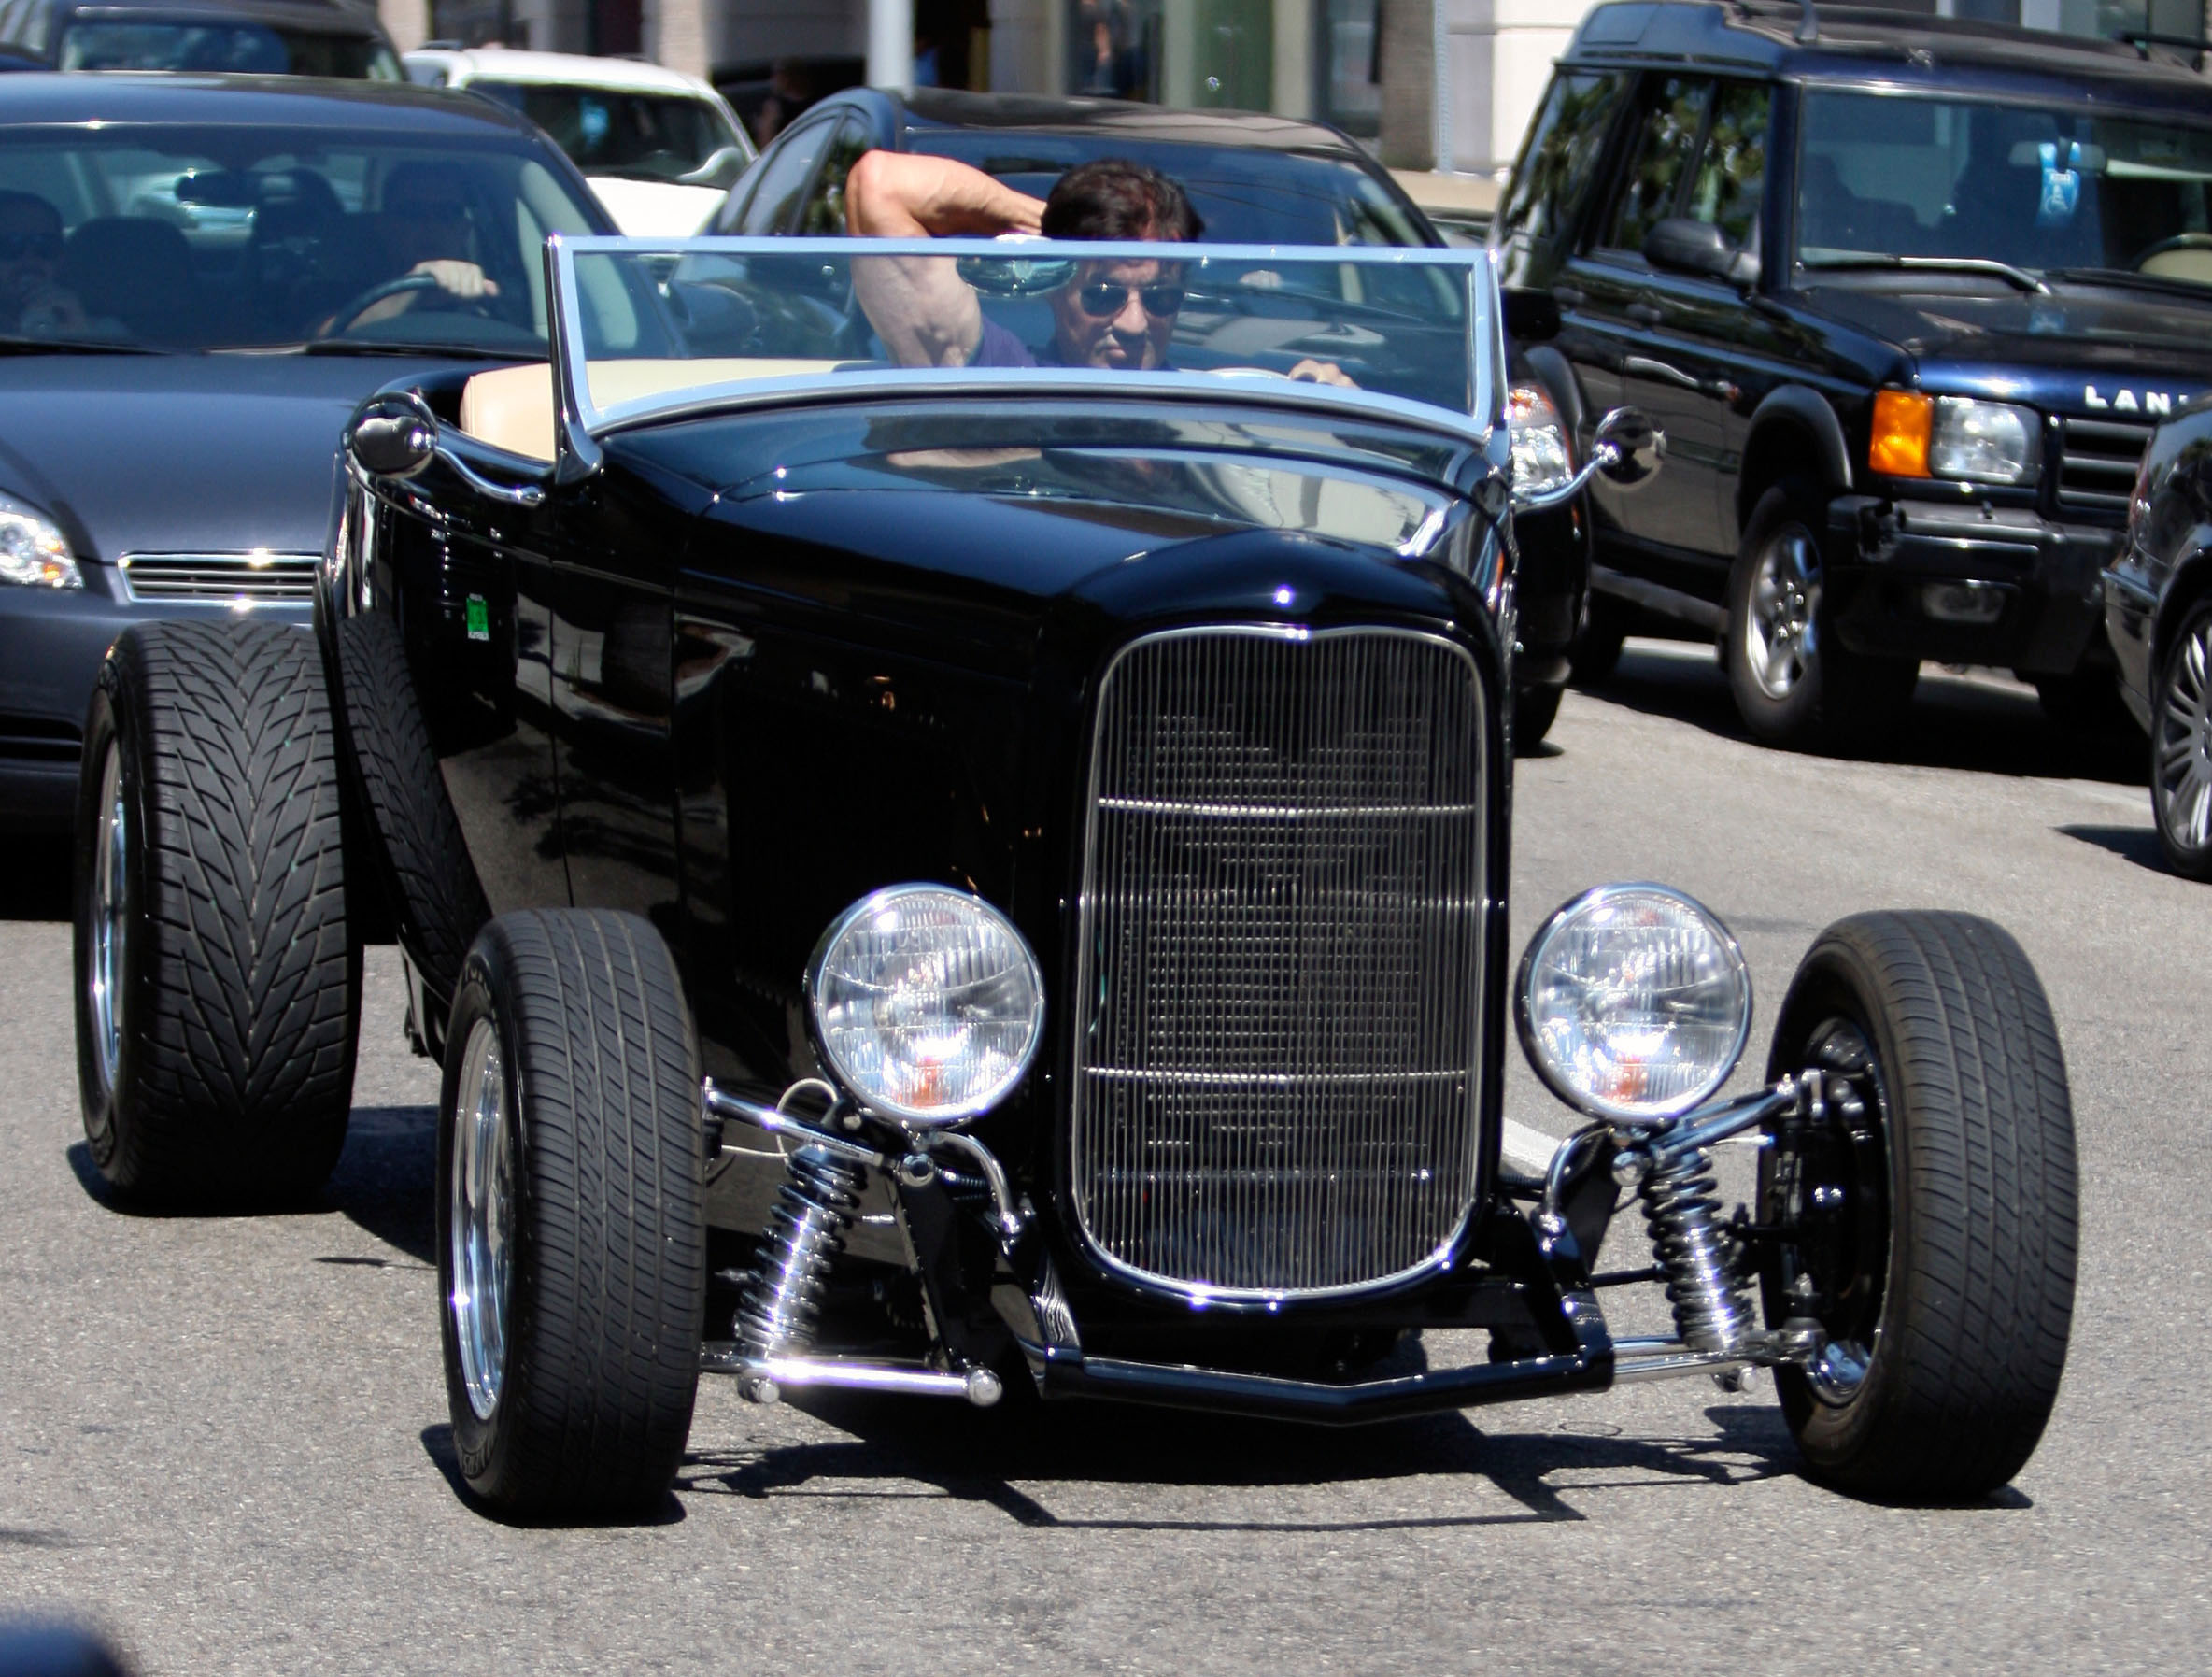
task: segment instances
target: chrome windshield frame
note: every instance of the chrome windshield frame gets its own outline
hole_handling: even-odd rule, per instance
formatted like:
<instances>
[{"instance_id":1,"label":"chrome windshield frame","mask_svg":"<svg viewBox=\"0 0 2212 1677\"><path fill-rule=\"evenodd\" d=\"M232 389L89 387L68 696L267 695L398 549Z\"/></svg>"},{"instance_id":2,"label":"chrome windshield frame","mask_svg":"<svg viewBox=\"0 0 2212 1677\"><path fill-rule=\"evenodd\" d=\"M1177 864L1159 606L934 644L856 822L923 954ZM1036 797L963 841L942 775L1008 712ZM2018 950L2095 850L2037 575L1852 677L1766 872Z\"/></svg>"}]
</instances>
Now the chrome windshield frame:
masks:
<instances>
[{"instance_id":1,"label":"chrome windshield frame","mask_svg":"<svg viewBox=\"0 0 2212 1677\"><path fill-rule=\"evenodd\" d=\"M1488 251L1447 247L1198 245L1185 248L1200 260L1257 263L1297 261L1384 267L1424 266L1458 270L1465 277L1470 393L1468 414L1374 391L1287 379L1244 380L1200 372L1131 372L1082 368L885 368L824 374L791 375L687 388L600 408L590 398L582 319L574 305L578 257L710 255L790 259L920 256L994 259L1161 260L1163 245L1117 241L723 237L668 239L554 234L546 244L560 460L556 474L565 480L596 470L602 457L598 439L629 427L714 411L858 399L1021 394L1136 397L1222 404L1303 407L1419 427L1472 446L1502 472L1510 457L1504 410L1506 369L1502 316L1493 259Z\"/></svg>"}]
</instances>

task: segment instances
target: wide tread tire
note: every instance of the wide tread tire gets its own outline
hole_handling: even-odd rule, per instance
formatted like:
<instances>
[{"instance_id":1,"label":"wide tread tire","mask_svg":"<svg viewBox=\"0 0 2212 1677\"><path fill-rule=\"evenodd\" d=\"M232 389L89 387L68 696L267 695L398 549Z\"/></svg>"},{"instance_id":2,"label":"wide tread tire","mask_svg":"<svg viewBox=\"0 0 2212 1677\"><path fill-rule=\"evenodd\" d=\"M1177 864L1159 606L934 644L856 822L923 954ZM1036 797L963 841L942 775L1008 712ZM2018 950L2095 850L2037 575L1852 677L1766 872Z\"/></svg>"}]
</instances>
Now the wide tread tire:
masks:
<instances>
[{"instance_id":1,"label":"wide tread tire","mask_svg":"<svg viewBox=\"0 0 2212 1677\"><path fill-rule=\"evenodd\" d=\"M2048 1000L2028 957L2002 927L1955 913L1885 912L1853 916L1824 931L1805 958L1783 1005L1768 1076L1801 1070L1806 1042L1826 1018L1850 1018L1874 1047L1886 1087L1891 1235L1879 1338L1865 1380L1840 1408L1822 1401L1797 1369L1777 1371L1781 1402L1812 1476L1853 1493L1883 1500L1936 1504L1978 1499L2010 1481L2035 1449L2054 1404L2068 1348L2078 1244L2077 1159L2066 1071Z\"/></svg>"},{"instance_id":2,"label":"wide tread tire","mask_svg":"<svg viewBox=\"0 0 2212 1677\"><path fill-rule=\"evenodd\" d=\"M1535 754L1547 737L1556 718L1562 701L1563 689L1557 686L1517 688L1514 697L1512 750L1516 757L1527 757Z\"/></svg>"},{"instance_id":3,"label":"wide tread tire","mask_svg":"<svg viewBox=\"0 0 2212 1677\"><path fill-rule=\"evenodd\" d=\"M1629 621L1627 608L1593 589L1588 597L1584 621L1568 650L1570 684L1585 690L1600 687L1614 675L1624 650Z\"/></svg>"},{"instance_id":4,"label":"wide tread tire","mask_svg":"<svg viewBox=\"0 0 2212 1677\"><path fill-rule=\"evenodd\" d=\"M1814 650L1807 669L1780 698L1768 694L1752 671L1744 634L1758 562L1765 547L1784 528L1794 524L1809 533L1815 545L1826 520L1826 497L1814 483L1794 477L1765 490L1746 524L1739 550L1729 576L1722 660L1735 703L1748 732L1762 744L1795 750L1828 750L1878 742L1901 723L1918 683L1919 661L1854 656L1836 642L1824 601L1813 617Z\"/></svg>"},{"instance_id":5,"label":"wide tread tire","mask_svg":"<svg viewBox=\"0 0 2212 1677\"><path fill-rule=\"evenodd\" d=\"M342 679L338 684L348 750L387 869L386 884L409 949L431 990L444 1002L453 997L470 945L490 912L440 772L396 621L376 613L342 619L336 631ZM427 1030L437 1021L418 1021Z\"/></svg>"},{"instance_id":6,"label":"wide tread tire","mask_svg":"<svg viewBox=\"0 0 2212 1677\"><path fill-rule=\"evenodd\" d=\"M79 798L76 902L76 994L80 1093L92 1161L121 1198L146 1205L204 1209L289 1202L313 1193L325 1181L344 1144L355 1068L362 958L348 917L338 766L321 661L314 638L294 627L228 622L163 622L128 629L102 663L90 710ZM88 988L95 817L109 744L118 747L129 839L123 895L127 926L117 1073L110 1088L94 1039Z\"/></svg>"},{"instance_id":7,"label":"wide tread tire","mask_svg":"<svg viewBox=\"0 0 2212 1677\"><path fill-rule=\"evenodd\" d=\"M505 1068L510 1145L516 1147L516 1229L503 1385L489 1419L474 1414L462 1375L453 1308L441 1306L448 1394L460 1472L487 1509L508 1519L558 1523L650 1517L665 1506L689 1430L696 1393L706 1278L700 1069L691 1019L673 960L659 934L641 917L605 911L552 910L504 915L483 929L465 961L447 1039L440 1130L438 1234L443 1300L454 1296L453 1179L460 1072L475 1021L492 1019Z\"/></svg>"}]
</instances>

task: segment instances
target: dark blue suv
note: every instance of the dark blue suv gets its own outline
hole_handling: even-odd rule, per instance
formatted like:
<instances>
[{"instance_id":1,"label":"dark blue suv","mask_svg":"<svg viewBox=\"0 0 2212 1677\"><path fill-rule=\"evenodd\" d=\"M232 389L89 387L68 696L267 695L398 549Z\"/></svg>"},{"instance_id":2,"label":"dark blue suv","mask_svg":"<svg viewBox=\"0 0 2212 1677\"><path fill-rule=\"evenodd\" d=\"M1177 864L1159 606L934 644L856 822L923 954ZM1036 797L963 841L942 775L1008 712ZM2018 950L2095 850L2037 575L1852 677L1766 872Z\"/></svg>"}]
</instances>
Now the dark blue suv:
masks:
<instances>
[{"instance_id":1,"label":"dark blue suv","mask_svg":"<svg viewBox=\"0 0 2212 1677\"><path fill-rule=\"evenodd\" d=\"M2162 44L2092 41L1862 8L1662 2L1599 6L1579 29L1532 125L1491 236L1530 360L1580 429L1624 402L1648 409L1668 433L1668 471L1639 491L1595 485L1597 560L1579 665L1602 671L1632 626L1719 634L1735 699L1754 735L1782 745L1822 745L1896 718L1925 659L2007 667L2035 683L2055 718L2083 721L2112 702L2111 657L2099 629L2099 574L2116 551L2141 452L2156 419L2212 387L2212 102L2205 80Z\"/></svg>"}]
</instances>

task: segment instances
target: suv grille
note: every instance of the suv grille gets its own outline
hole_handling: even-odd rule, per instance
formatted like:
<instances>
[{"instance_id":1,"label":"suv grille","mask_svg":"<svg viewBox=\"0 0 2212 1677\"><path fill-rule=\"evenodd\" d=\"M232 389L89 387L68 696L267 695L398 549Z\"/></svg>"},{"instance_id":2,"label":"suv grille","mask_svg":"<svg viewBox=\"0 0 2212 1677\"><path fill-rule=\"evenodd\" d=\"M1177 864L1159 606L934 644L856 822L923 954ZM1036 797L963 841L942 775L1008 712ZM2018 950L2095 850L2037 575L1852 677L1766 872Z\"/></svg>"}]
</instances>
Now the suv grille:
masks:
<instances>
[{"instance_id":1,"label":"suv grille","mask_svg":"<svg viewBox=\"0 0 2212 1677\"><path fill-rule=\"evenodd\" d=\"M134 602L191 601L239 605L311 603L319 555L253 552L219 554L132 554L121 560L127 595Z\"/></svg>"},{"instance_id":2,"label":"suv grille","mask_svg":"<svg viewBox=\"0 0 2212 1677\"><path fill-rule=\"evenodd\" d=\"M2060 421L2061 442L2058 501L2062 510L2124 515L2144 452L2154 429L2150 425L2066 417Z\"/></svg>"},{"instance_id":3,"label":"suv grille","mask_svg":"<svg viewBox=\"0 0 2212 1677\"><path fill-rule=\"evenodd\" d=\"M1132 644L1109 666L1099 695L1084 860L1071 1158L1078 1221L1096 1249L1116 1266L1187 1290L1302 1293L1362 1287L1417 1269L1454 1235L1476 1193L1485 871L1484 692L1470 657L1448 640L1410 632L1227 628L1161 634Z\"/></svg>"}]
</instances>

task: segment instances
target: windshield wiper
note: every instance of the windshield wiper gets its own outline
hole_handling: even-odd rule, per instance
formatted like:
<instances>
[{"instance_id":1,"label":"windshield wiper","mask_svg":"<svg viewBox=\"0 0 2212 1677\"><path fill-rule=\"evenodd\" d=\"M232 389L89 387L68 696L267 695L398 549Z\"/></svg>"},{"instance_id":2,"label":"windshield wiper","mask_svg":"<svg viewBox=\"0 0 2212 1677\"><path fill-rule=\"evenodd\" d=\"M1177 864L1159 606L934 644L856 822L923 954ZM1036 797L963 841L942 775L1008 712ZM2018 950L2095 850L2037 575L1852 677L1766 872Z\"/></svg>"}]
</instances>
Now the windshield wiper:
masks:
<instances>
[{"instance_id":1,"label":"windshield wiper","mask_svg":"<svg viewBox=\"0 0 2212 1677\"><path fill-rule=\"evenodd\" d=\"M2023 291L2048 294L2049 287L2033 273L2006 263L1991 259L1907 256L1871 253L1838 257L1801 258L1803 267L1821 270L1883 269L1929 271L1983 275L2002 278Z\"/></svg>"},{"instance_id":2,"label":"windshield wiper","mask_svg":"<svg viewBox=\"0 0 2212 1677\"><path fill-rule=\"evenodd\" d=\"M113 341L21 336L14 334L0 334L0 354L115 354L136 355L160 354L168 352L137 344Z\"/></svg>"},{"instance_id":3,"label":"windshield wiper","mask_svg":"<svg viewBox=\"0 0 2212 1677\"><path fill-rule=\"evenodd\" d=\"M2149 275L2132 270L2088 267L2065 267L2047 270L2052 277L2080 282L2121 286L2152 291L2168 295L2202 300L2209 289L2205 283L2170 277Z\"/></svg>"},{"instance_id":4,"label":"windshield wiper","mask_svg":"<svg viewBox=\"0 0 2212 1677\"><path fill-rule=\"evenodd\" d=\"M469 359L514 362L546 359L543 348L503 348L473 345L402 343L380 340L369 341L340 338L314 339L291 348L306 356L361 355L419 358Z\"/></svg>"}]
</instances>

